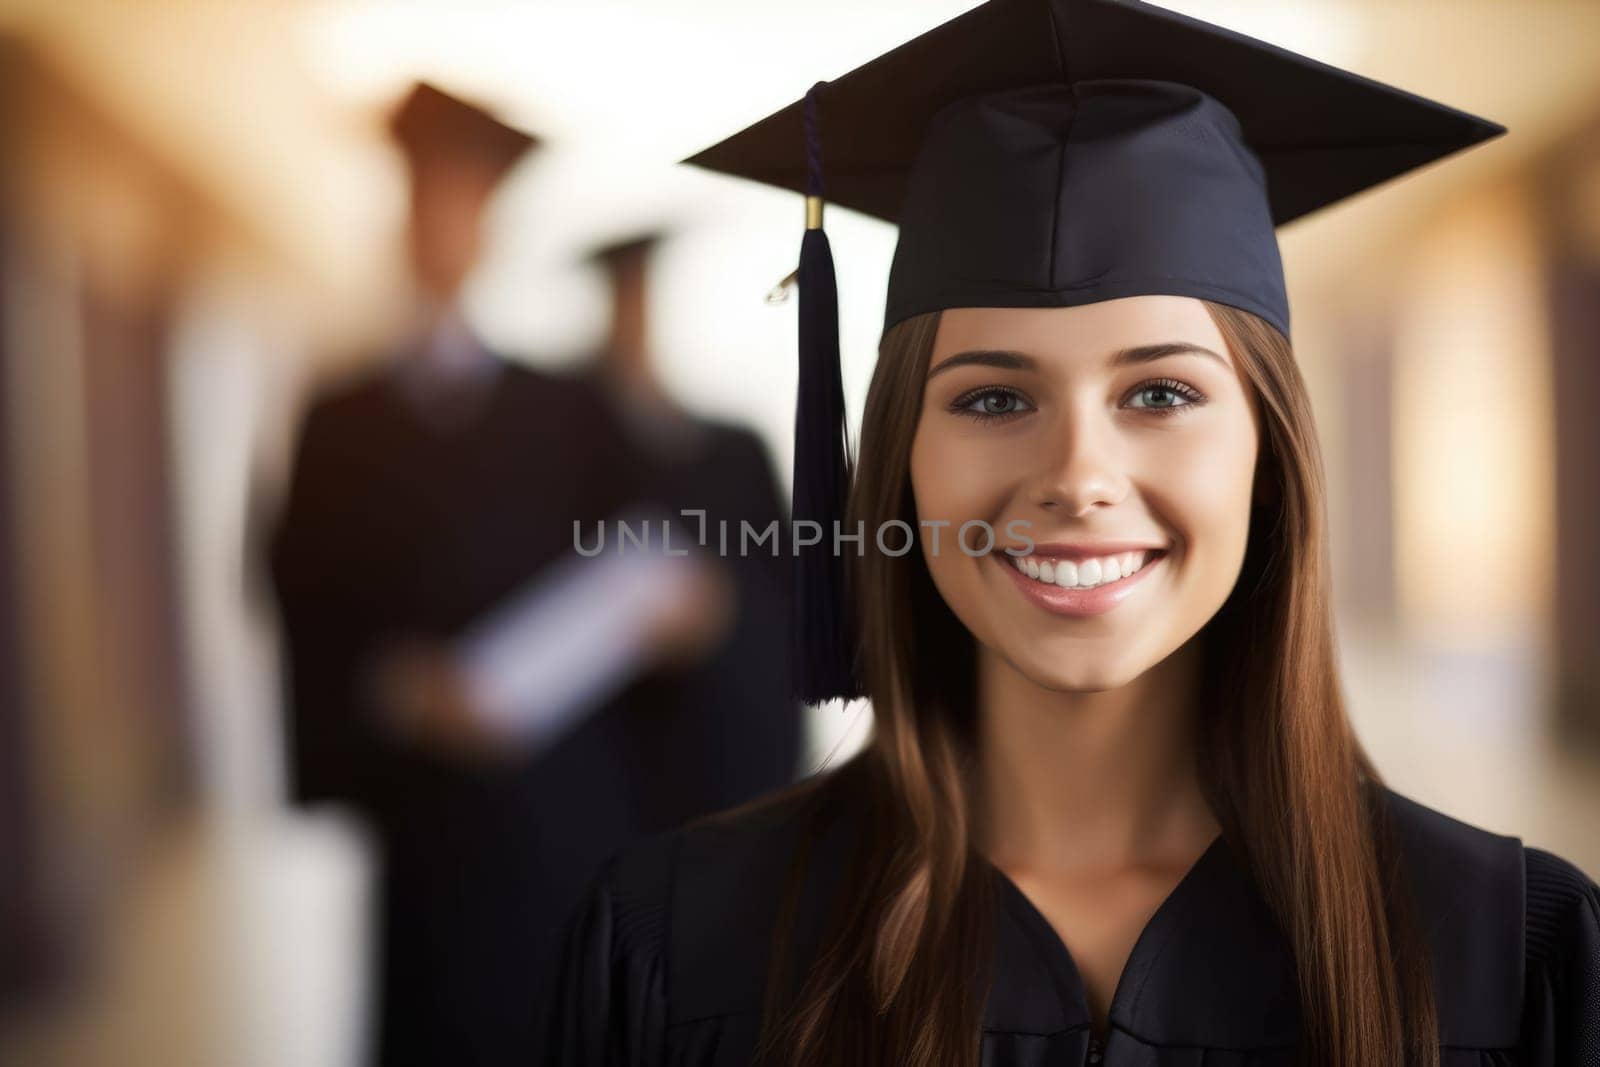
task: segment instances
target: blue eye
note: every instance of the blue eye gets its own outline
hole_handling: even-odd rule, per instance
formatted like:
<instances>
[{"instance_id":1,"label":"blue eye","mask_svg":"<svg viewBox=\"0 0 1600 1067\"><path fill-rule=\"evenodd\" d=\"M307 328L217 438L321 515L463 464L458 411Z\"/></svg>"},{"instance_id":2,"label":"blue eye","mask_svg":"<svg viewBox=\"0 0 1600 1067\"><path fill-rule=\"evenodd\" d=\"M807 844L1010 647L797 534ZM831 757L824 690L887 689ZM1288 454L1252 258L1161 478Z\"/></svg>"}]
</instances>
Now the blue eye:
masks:
<instances>
[{"instance_id":1,"label":"blue eye","mask_svg":"<svg viewBox=\"0 0 1600 1067\"><path fill-rule=\"evenodd\" d=\"M990 386L970 392L957 399L951 406L953 412L984 422L1004 420L1015 417L1033 408L1031 404L1020 392L1006 387Z\"/></svg>"},{"instance_id":2,"label":"blue eye","mask_svg":"<svg viewBox=\"0 0 1600 1067\"><path fill-rule=\"evenodd\" d=\"M1130 406L1145 409L1160 415L1170 414L1204 403L1204 397L1191 387L1172 379L1161 379L1140 385L1132 395L1136 397L1154 397L1155 399L1142 404L1134 404Z\"/></svg>"}]
</instances>

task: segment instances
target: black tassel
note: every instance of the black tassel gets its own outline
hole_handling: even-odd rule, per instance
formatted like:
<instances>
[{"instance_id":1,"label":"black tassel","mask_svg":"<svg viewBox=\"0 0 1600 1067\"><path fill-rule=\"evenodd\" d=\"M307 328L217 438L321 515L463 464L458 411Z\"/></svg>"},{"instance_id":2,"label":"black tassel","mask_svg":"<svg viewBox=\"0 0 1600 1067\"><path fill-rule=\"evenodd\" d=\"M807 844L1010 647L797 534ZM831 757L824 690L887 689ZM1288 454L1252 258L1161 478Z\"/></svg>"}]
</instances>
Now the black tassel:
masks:
<instances>
[{"instance_id":1,"label":"black tassel","mask_svg":"<svg viewBox=\"0 0 1600 1067\"><path fill-rule=\"evenodd\" d=\"M821 531L819 542L799 548L795 563L792 635L795 695L808 704L863 695L854 673L855 639L852 607L846 602L844 556L835 550L835 531L841 531L851 476L839 349L837 287L831 247L821 224L822 171L817 109L818 82L805 97L808 200L808 226L803 239L798 275L799 299L799 357L795 439L792 519L817 523L794 532L810 537ZM846 541L843 550L856 550L856 542Z\"/></svg>"}]
</instances>

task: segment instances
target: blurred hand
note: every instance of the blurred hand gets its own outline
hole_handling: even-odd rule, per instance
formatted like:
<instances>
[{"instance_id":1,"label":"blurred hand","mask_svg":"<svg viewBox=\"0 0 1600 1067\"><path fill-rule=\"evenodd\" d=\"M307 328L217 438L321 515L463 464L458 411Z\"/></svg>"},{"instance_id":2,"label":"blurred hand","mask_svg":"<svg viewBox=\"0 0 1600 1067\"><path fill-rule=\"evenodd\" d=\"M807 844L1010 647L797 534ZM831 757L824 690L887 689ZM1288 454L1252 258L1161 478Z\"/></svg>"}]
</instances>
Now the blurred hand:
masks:
<instances>
[{"instance_id":1,"label":"blurred hand","mask_svg":"<svg viewBox=\"0 0 1600 1067\"><path fill-rule=\"evenodd\" d=\"M647 619L646 642L654 662L661 667L678 668L689 666L703 659L720 644L734 620L737 603L736 589L724 566L699 555L685 558L684 576L673 596L665 598Z\"/></svg>"},{"instance_id":2,"label":"blurred hand","mask_svg":"<svg viewBox=\"0 0 1600 1067\"><path fill-rule=\"evenodd\" d=\"M464 675L442 645L423 641L409 641L395 645L376 662L373 677L377 703L389 726L402 736L436 752L475 761L487 761L510 753L506 739L488 726L475 707Z\"/></svg>"}]
</instances>

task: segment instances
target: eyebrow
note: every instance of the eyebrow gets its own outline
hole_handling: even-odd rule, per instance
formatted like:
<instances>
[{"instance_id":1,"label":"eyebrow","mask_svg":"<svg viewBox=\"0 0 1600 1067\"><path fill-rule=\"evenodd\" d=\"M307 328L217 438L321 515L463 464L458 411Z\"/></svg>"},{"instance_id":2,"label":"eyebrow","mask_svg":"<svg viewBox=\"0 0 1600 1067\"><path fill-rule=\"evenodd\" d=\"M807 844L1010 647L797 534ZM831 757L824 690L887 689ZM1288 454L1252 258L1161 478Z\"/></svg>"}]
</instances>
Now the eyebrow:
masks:
<instances>
[{"instance_id":1,"label":"eyebrow","mask_svg":"<svg viewBox=\"0 0 1600 1067\"><path fill-rule=\"evenodd\" d=\"M929 371L928 378L963 365L980 365L1012 370L1037 371L1039 365L1033 357L1021 352L1008 350L971 350L954 354ZM1188 342L1167 342L1126 348L1113 353L1109 363L1116 367L1146 363L1177 355L1198 355L1211 358L1226 366L1227 362L1222 356L1208 348Z\"/></svg>"}]
</instances>

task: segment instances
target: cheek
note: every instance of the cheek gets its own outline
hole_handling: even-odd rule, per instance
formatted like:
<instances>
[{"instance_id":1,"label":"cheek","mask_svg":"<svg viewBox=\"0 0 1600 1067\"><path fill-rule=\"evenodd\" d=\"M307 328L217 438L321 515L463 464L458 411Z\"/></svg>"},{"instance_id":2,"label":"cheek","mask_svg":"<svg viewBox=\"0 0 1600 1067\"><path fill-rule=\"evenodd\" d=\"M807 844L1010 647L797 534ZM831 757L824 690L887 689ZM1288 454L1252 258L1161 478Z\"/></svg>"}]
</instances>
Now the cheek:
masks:
<instances>
[{"instance_id":1,"label":"cheek","mask_svg":"<svg viewBox=\"0 0 1600 1067\"><path fill-rule=\"evenodd\" d=\"M919 519L947 520L956 525L971 519L992 520L1007 496L1006 466L994 451L947 433L919 432L913 442L910 464L910 476Z\"/></svg>"},{"instance_id":2,"label":"cheek","mask_svg":"<svg viewBox=\"0 0 1600 1067\"><path fill-rule=\"evenodd\" d=\"M1192 568L1190 578L1203 577L1207 583L1231 588L1246 547L1256 454L1254 433L1241 431L1234 434L1194 438L1178 443L1161 458L1158 507L1174 528Z\"/></svg>"},{"instance_id":3,"label":"cheek","mask_svg":"<svg viewBox=\"0 0 1600 1067\"><path fill-rule=\"evenodd\" d=\"M965 620L967 604L979 593L981 559L963 552L957 540L962 524L974 520L987 521L999 537L1005 534L999 520L1010 490L1002 478L1005 468L983 449L950 434L919 432L913 442L910 460L910 475L920 546L934 583L948 604ZM985 546L986 538L980 527L969 530L967 543L976 551Z\"/></svg>"}]
</instances>

